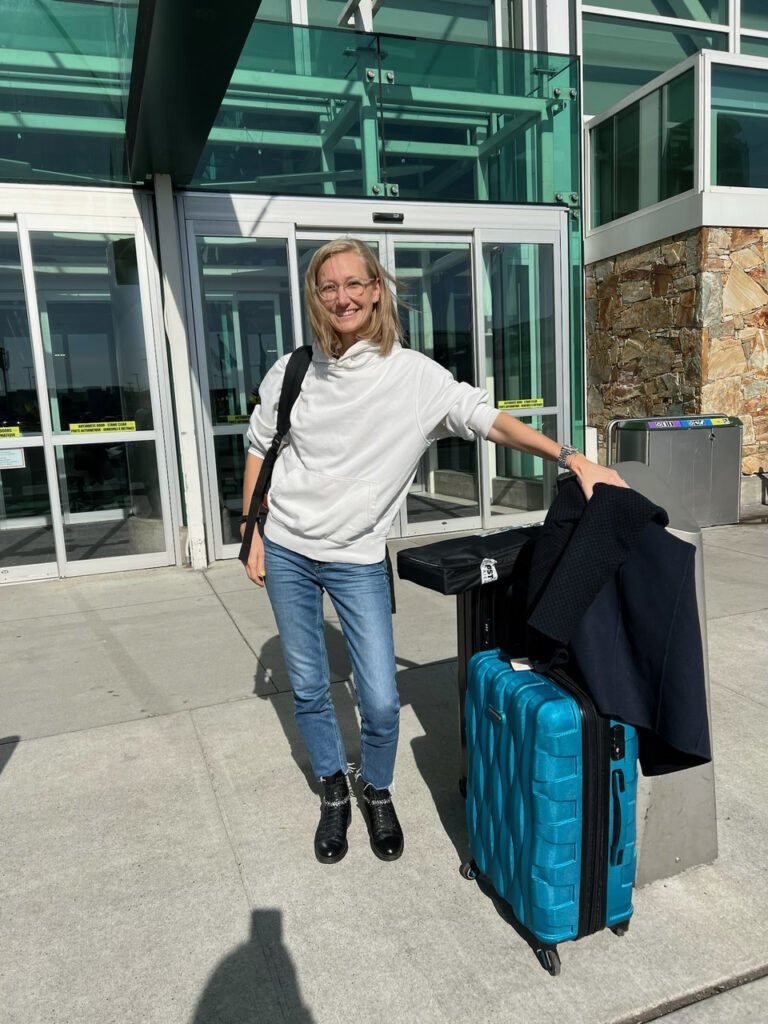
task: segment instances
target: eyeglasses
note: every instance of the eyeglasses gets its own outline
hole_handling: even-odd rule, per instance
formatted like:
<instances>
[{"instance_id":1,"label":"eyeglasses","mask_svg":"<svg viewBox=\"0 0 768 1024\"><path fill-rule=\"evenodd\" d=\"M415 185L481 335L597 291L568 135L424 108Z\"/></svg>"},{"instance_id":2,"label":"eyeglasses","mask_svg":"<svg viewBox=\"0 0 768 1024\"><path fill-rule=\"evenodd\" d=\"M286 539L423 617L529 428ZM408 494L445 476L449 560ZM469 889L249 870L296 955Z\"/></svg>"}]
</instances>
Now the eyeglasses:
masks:
<instances>
[{"instance_id":1,"label":"eyeglasses","mask_svg":"<svg viewBox=\"0 0 768 1024\"><path fill-rule=\"evenodd\" d=\"M363 280L355 278L349 279L342 284L338 284L329 282L316 286L315 290L323 302L332 302L336 300L342 287L349 298L356 299L360 298L363 294L367 286L377 280L376 276Z\"/></svg>"}]
</instances>

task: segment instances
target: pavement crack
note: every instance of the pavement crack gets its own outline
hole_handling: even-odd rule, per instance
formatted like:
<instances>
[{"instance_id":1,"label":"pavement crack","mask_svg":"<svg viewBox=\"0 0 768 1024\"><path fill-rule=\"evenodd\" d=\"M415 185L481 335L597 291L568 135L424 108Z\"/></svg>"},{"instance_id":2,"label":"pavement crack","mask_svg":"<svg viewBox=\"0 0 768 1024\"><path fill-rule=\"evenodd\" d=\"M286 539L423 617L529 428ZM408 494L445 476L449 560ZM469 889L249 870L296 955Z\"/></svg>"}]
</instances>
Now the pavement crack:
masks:
<instances>
[{"instance_id":1,"label":"pavement crack","mask_svg":"<svg viewBox=\"0 0 768 1024\"><path fill-rule=\"evenodd\" d=\"M663 1018L680 1010L714 998L724 993L756 981L768 976L768 963L761 966L696 990L674 999L667 1000L654 1006L613 1021L612 1024L646 1024Z\"/></svg>"}]
</instances>

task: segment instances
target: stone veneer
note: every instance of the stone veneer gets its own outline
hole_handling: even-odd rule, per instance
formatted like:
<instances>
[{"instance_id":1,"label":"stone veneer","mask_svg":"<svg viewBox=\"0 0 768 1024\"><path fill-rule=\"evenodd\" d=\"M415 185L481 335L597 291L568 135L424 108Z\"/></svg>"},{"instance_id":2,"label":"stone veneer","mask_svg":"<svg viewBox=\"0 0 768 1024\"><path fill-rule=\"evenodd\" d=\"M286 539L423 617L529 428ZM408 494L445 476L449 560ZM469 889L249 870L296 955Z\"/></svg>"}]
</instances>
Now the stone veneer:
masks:
<instances>
[{"instance_id":1,"label":"stone veneer","mask_svg":"<svg viewBox=\"0 0 768 1024\"><path fill-rule=\"evenodd\" d=\"M768 230L703 228L587 266L586 275L587 384L588 424L598 428L601 447L604 443L604 428L611 419L720 413L741 417L743 424L742 472L751 474L768 468Z\"/></svg>"}]
</instances>

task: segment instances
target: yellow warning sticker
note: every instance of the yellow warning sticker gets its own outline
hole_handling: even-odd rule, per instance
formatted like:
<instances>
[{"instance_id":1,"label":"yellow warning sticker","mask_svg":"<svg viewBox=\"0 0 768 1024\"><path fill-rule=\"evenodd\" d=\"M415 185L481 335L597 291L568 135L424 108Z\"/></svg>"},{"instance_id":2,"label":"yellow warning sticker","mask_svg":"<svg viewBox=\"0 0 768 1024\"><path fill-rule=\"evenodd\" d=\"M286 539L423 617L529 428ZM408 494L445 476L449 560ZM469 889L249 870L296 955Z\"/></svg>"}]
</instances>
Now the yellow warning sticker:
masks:
<instances>
[{"instance_id":1,"label":"yellow warning sticker","mask_svg":"<svg viewBox=\"0 0 768 1024\"><path fill-rule=\"evenodd\" d=\"M70 433L92 433L115 432L136 431L136 426L135 421L109 421L105 422L83 423L71 423L69 426Z\"/></svg>"},{"instance_id":2,"label":"yellow warning sticker","mask_svg":"<svg viewBox=\"0 0 768 1024\"><path fill-rule=\"evenodd\" d=\"M16 437L20 437L20 428L17 426L11 426L9 427L0 427L0 438Z\"/></svg>"},{"instance_id":3,"label":"yellow warning sticker","mask_svg":"<svg viewBox=\"0 0 768 1024\"><path fill-rule=\"evenodd\" d=\"M250 423L250 417L247 415L227 415L227 423L235 424L246 423Z\"/></svg>"},{"instance_id":4,"label":"yellow warning sticker","mask_svg":"<svg viewBox=\"0 0 768 1024\"><path fill-rule=\"evenodd\" d=\"M497 403L497 408L502 411L506 410L530 408L541 407L545 406L543 398L528 398L530 399L510 400L504 400Z\"/></svg>"}]
</instances>

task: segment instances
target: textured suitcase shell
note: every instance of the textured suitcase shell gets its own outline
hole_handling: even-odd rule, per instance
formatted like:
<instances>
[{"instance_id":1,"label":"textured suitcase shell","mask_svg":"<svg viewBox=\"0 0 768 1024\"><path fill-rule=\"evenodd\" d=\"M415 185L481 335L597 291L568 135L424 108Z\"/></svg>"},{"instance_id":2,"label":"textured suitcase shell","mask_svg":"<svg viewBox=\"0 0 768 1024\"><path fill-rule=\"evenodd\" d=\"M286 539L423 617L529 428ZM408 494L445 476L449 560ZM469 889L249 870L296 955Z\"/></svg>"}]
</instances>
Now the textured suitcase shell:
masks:
<instances>
[{"instance_id":1,"label":"textured suitcase shell","mask_svg":"<svg viewBox=\"0 0 768 1024\"><path fill-rule=\"evenodd\" d=\"M468 766L466 813L472 854L478 867L510 906L518 920L543 942L554 943L577 938L579 926L582 836L583 766L581 714L574 698L545 676L526 670L516 671L494 650L477 653L470 661L466 707ZM615 797L621 801L621 832L614 837L614 797L609 798L606 927L627 921L632 913L631 895L635 872L635 799L637 779L637 738L634 728L625 725L625 760L611 762L611 772L623 771L625 789Z\"/></svg>"}]
</instances>

